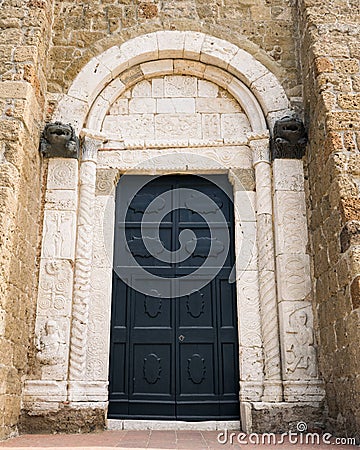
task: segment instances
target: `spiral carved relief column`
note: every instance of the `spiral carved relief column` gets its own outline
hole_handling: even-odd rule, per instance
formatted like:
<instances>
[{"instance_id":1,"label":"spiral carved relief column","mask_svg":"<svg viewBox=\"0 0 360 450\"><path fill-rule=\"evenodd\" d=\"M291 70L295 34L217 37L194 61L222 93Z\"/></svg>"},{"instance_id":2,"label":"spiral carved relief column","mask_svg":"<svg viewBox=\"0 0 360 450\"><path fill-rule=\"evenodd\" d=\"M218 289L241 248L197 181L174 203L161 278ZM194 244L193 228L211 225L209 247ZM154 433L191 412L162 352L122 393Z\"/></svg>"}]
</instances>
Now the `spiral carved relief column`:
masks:
<instances>
[{"instance_id":1,"label":"spiral carved relief column","mask_svg":"<svg viewBox=\"0 0 360 450\"><path fill-rule=\"evenodd\" d=\"M76 388L72 389L71 382L76 381L85 380L87 340L87 334L90 298L90 280L92 260L93 224L95 197L97 149L101 146L102 141L93 137L85 136L82 148L82 157L80 169L79 204L78 215L74 284L71 330L69 367L70 393L70 400L76 400L75 394Z\"/></svg>"},{"instance_id":2,"label":"spiral carved relief column","mask_svg":"<svg viewBox=\"0 0 360 450\"><path fill-rule=\"evenodd\" d=\"M274 402L282 400L282 390L281 369L279 335L278 312L275 272L275 263L273 225L273 216L271 182L271 169L269 155L269 139L251 140L250 145L253 151L256 185L257 236L258 246L259 286L260 304L264 354L264 370L265 374L264 383L264 389L262 400Z\"/></svg>"}]
</instances>

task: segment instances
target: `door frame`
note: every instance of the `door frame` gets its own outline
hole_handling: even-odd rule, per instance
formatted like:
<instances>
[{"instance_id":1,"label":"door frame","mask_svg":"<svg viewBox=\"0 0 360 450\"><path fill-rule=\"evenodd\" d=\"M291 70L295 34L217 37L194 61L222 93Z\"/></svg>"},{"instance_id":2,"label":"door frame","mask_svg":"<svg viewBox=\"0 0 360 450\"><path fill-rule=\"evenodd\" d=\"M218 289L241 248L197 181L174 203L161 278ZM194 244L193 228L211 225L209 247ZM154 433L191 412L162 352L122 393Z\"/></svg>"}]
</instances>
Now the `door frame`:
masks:
<instances>
[{"instance_id":1,"label":"door frame","mask_svg":"<svg viewBox=\"0 0 360 450\"><path fill-rule=\"evenodd\" d=\"M108 369L110 342L111 287L115 212L115 191L117 183L122 174L153 175L176 174L193 174L197 175L226 174L233 188L235 233L236 289L238 324L239 362L239 392L240 402L261 401L264 389L262 323L259 287L259 270L256 237L258 216L255 212L255 191L253 157L253 150L250 145L201 149L186 149L152 150L144 151L99 149L97 165L97 181L95 195L95 229L104 230L104 237L94 234L94 246L104 249L104 258L100 258L102 267L93 264L91 278L92 298L101 303L107 315L101 326L106 328L107 341L97 358L101 358L103 370L102 375ZM107 401L107 373L101 388L102 398ZM89 346L95 337L94 332L89 329L88 338ZM268 139L262 139L262 149L268 149ZM276 380L273 384L277 387L281 381ZM270 174L266 184L271 184ZM107 266L103 262L107 258Z\"/></svg>"}]
</instances>

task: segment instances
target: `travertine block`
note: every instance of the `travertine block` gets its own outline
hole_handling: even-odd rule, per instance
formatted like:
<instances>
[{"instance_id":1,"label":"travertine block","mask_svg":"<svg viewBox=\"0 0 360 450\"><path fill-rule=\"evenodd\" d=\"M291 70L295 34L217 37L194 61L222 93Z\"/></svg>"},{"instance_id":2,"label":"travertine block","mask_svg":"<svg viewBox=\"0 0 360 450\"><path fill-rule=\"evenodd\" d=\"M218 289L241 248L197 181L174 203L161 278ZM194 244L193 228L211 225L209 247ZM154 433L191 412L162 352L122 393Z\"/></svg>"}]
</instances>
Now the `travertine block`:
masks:
<instances>
[{"instance_id":1,"label":"travertine block","mask_svg":"<svg viewBox=\"0 0 360 450\"><path fill-rule=\"evenodd\" d=\"M132 97L150 97L152 96L151 85L151 81L143 80L135 85L132 90Z\"/></svg>"},{"instance_id":2,"label":"travertine block","mask_svg":"<svg viewBox=\"0 0 360 450\"><path fill-rule=\"evenodd\" d=\"M192 59L195 60L199 60L200 58L200 53L205 36L204 34L199 32L187 31L186 33L185 31L184 48L184 58Z\"/></svg>"},{"instance_id":3,"label":"travertine block","mask_svg":"<svg viewBox=\"0 0 360 450\"><path fill-rule=\"evenodd\" d=\"M156 78L152 80L152 96L156 98L160 98L164 97L164 79L162 78Z\"/></svg>"},{"instance_id":4,"label":"travertine block","mask_svg":"<svg viewBox=\"0 0 360 450\"><path fill-rule=\"evenodd\" d=\"M156 111L156 100L152 98L132 98L129 102L129 113L132 114L144 114L155 113Z\"/></svg>"},{"instance_id":5,"label":"travertine block","mask_svg":"<svg viewBox=\"0 0 360 450\"><path fill-rule=\"evenodd\" d=\"M285 380L307 380L317 378L317 359L313 326L313 316L311 303L303 301L289 302L281 302L279 307L280 331L283 340L281 349L282 353L282 357L283 375Z\"/></svg>"},{"instance_id":6,"label":"travertine block","mask_svg":"<svg viewBox=\"0 0 360 450\"><path fill-rule=\"evenodd\" d=\"M279 301L292 301L305 299L309 294L311 290L310 269L310 264L309 255L293 254L288 254L286 255L281 255L277 256L276 260Z\"/></svg>"},{"instance_id":7,"label":"travertine block","mask_svg":"<svg viewBox=\"0 0 360 450\"><path fill-rule=\"evenodd\" d=\"M205 140L213 140L221 139L220 124L220 115L218 114L203 114L201 115L202 123L202 138Z\"/></svg>"},{"instance_id":8,"label":"travertine block","mask_svg":"<svg viewBox=\"0 0 360 450\"><path fill-rule=\"evenodd\" d=\"M166 97L177 97L175 98L184 97L197 97L197 80L195 77L174 75L172 76L165 76L164 80L165 94Z\"/></svg>"},{"instance_id":9,"label":"travertine block","mask_svg":"<svg viewBox=\"0 0 360 450\"><path fill-rule=\"evenodd\" d=\"M37 314L41 316L57 317L58 316L69 317L71 313L73 274L73 270L71 262L66 260L46 259L42 258L40 262L39 288L38 293Z\"/></svg>"},{"instance_id":10,"label":"travertine block","mask_svg":"<svg viewBox=\"0 0 360 450\"><path fill-rule=\"evenodd\" d=\"M305 192L276 191L274 197L274 217L276 225L275 230L275 243L276 255L293 253L298 253L305 254L307 249L308 239L307 224L305 208Z\"/></svg>"},{"instance_id":11,"label":"travertine block","mask_svg":"<svg viewBox=\"0 0 360 450\"><path fill-rule=\"evenodd\" d=\"M240 139L245 137L247 132L251 131L249 122L245 114L239 113L235 113L233 114L221 114L221 136L225 139Z\"/></svg>"},{"instance_id":12,"label":"travertine block","mask_svg":"<svg viewBox=\"0 0 360 450\"><path fill-rule=\"evenodd\" d=\"M275 159L273 162L273 173L274 191L304 191L304 183L303 164L302 160L290 159Z\"/></svg>"},{"instance_id":13,"label":"travertine block","mask_svg":"<svg viewBox=\"0 0 360 450\"><path fill-rule=\"evenodd\" d=\"M273 74L268 72L267 74L259 78L252 83L252 89L257 96L265 112L266 113L284 109L288 108L289 103L285 92L276 78Z\"/></svg>"},{"instance_id":14,"label":"travertine block","mask_svg":"<svg viewBox=\"0 0 360 450\"><path fill-rule=\"evenodd\" d=\"M117 100L110 106L109 113L111 115L119 115L128 114L129 112L129 101L130 100L121 98Z\"/></svg>"},{"instance_id":15,"label":"travertine block","mask_svg":"<svg viewBox=\"0 0 360 450\"><path fill-rule=\"evenodd\" d=\"M180 31L157 31L157 36L159 52L159 58L183 58L184 49L185 33Z\"/></svg>"},{"instance_id":16,"label":"travertine block","mask_svg":"<svg viewBox=\"0 0 360 450\"><path fill-rule=\"evenodd\" d=\"M143 64L140 65L141 70L146 78L150 78L154 76L166 75L173 72L173 62L172 58L167 60L160 60L147 62Z\"/></svg>"},{"instance_id":17,"label":"travertine block","mask_svg":"<svg viewBox=\"0 0 360 450\"><path fill-rule=\"evenodd\" d=\"M172 114L176 113L180 114L184 113L185 114L195 114L195 99L191 98L164 98L162 99L157 99L157 104L156 113L167 113Z\"/></svg>"},{"instance_id":18,"label":"travertine block","mask_svg":"<svg viewBox=\"0 0 360 450\"><path fill-rule=\"evenodd\" d=\"M58 402L66 400L66 395L67 385L66 381L35 380L26 380L24 388L24 401L26 402L47 401Z\"/></svg>"},{"instance_id":19,"label":"travertine block","mask_svg":"<svg viewBox=\"0 0 360 450\"><path fill-rule=\"evenodd\" d=\"M198 95L199 97L212 98L216 98L218 94L219 89L217 85L206 80L198 80Z\"/></svg>"},{"instance_id":20,"label":"travertine block","mask_svg":"<svg viewBox=\"0 0 360 450\"><path fill-rule=\"evenodd\" d=\"M49 160L47 182L47 189L50 190L54 189L59 190L63 189L66 190L73 189L77 189L78 181L78 162L76 159L62 158L51 158Z\"/></svg>"},{"instance_id":21,"label":"travertine block","mask_svg":"<svg viewBox=\"0 0 360 450\"><path fill-rule=\"evenodd\" d=\"M261 348L257 347L240 347L240 356L239 360L240 370L240 381L248 381L252 382L257 381L262 381L263 377L263 361L262 352Z\"/></svg>"},{"instance_id":22,"label":"travertine block","mask_svg":"<svg viewBox=\"0 0 360 450\"><path fill-rule=\"evenodd\" d=\"M258 276L257 271L244 271L237 283L238 314L239 326L239 345L242 347L261 347L262 338L261 337L260 314L259 299Z\"/></svg>"},{"instance_id":23,"label":"travertine block","mask_svg":"<svg viewBox=\"0 0 360 450\"><path fill-rule=\"evenodd\" d=\"M235 75L242 81L249 85L253 82L267 73L266 67L264 66L251 55L247 52L241 49L239 49L230 61L228 68L229 71Z\"/></svg>"},{"instance_id":24,"label":"travertine block","mask_svg":"<svg viewBox=\"0 0 360 450\"><path fill-rule=\"evenodd\" d=\"M196 98L196 112L203 113L234 113L241 112L241 109L239 105L235 100L227 98Z\"/></svg>"},{"instance_id":25,"label":"travertine block","mask_svg":"<svg viewBox=\"0 0 360 450\"><path fill-rule=\"evenodd\" d=\"M73 259L75 255L75 240L76 218L75 212L69 211L61 211L45 210L44 217L44 227L42 243L42 256L45 258L58 258Z\"/></svg>"},{"instance_id":26,"label":"travertine block","mask_svg":"<svg viewBox=\"0 0 360 450\"><path fill-rule=\"evenodd\" d=\"M47 190L45 197L45 209L51 210L66 211L76 211L78 198L77 190L62 190L56 189L58 190Z\"/></svg>"},{"instance_id":27,"label":"travertine block","mask_svg":"<svg viewBox=\"0 0 360 450\"><path fill-rule=\"evenodd\" d=\"M181 138L185 136L188 138L201 138L201 115L191 114L174 115L170 114L159 114L155 116L155 138L166 139Z\"/></svg>"},{"instance_id":28,"label":"travertine block","mask_svg":"<svg viewBox=\"0 0 360 450\"><path fill-rule=\"evenodd\" d=\"M204 40L203 44L201 48L201 52L200 61L226 69L230 61L234 57L238 50L236 46L226 41L210 36L206 36Z\"/></svg>"}]
</instances>

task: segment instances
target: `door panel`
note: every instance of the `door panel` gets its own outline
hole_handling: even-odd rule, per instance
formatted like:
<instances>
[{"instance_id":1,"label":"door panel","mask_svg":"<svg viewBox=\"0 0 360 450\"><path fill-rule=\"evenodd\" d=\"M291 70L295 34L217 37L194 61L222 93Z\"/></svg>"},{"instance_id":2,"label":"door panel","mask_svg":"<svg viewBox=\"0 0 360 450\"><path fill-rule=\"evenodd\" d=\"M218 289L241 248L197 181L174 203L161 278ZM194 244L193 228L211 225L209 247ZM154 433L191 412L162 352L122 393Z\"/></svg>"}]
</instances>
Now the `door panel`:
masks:
<instances>
[{"instance_id":1,"label":"door panel","mask_svg":"<svg viewBox=\"0 0 360 450\"><path fill-rule=\"evenodd\" d=\"M238 389L238 354L235 285L228 282L234 260L233 239L233 205L225 191L231 191L224 176L215 176L210 180L194 176L171 176L153 177L123 176L117 189L115 231L113 292L109 386L109 417L122 418L177 419L182 420L239 419ZM138 274L137 264L158 278L155 282ZM123 281L118 275L125 266L127 278ZM124 234L126 242L119 240L120 233ZM126 252L131 253L133 260L128 258ZM224 192L217 184L225 185ZM205 261L208 266L203 270ZM196 272L201 267L201 274Z\"/></svg>"}]
</instances>

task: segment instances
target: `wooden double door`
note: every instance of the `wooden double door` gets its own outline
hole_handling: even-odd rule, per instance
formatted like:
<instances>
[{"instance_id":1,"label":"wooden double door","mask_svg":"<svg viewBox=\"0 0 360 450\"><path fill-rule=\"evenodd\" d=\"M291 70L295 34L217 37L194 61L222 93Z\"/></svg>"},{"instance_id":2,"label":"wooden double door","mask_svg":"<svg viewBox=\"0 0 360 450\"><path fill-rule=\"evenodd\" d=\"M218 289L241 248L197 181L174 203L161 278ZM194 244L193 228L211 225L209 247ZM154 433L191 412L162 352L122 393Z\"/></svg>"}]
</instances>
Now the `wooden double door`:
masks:
<instances>
[{"instance_id":1,"label":"wooden double door","mask_svg":"<svg viewBox=\"0 0 360 450\"><path fill-rule=\"evenodd\" d=\"M184 420L235 420L239 418L239 387L237 315L235 285L233 281L234 247L234 226L231 190L225 176L204 177L181 175L177 176L143 177L131 175L122 177L117 188L116 201L114 260L108 414L109 418L122 418Z\"/></svg>"}]
</instances>

